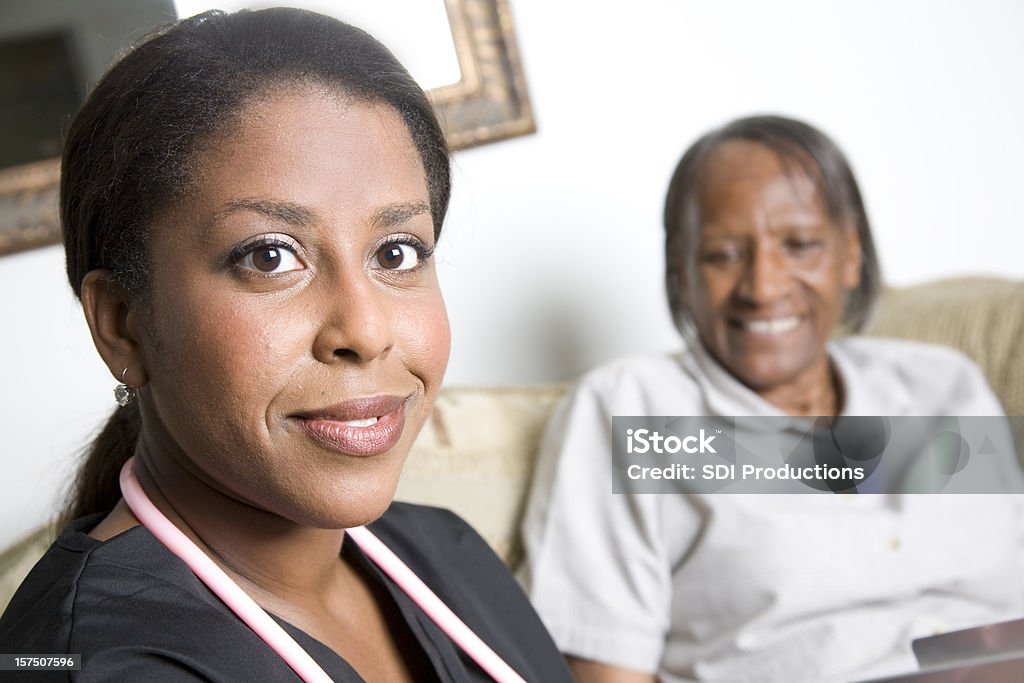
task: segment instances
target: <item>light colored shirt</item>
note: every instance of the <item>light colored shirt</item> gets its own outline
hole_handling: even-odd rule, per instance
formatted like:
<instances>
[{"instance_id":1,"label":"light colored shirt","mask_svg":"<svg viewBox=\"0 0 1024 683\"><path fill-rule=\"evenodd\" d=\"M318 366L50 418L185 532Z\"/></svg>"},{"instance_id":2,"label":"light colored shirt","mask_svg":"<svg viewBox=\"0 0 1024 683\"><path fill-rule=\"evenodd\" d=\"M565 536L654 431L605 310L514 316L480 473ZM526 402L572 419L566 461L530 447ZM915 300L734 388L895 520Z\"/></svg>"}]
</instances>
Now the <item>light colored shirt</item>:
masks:
<instances>
[{"instance_id":1,"label":"light colored shirt","mask_svg":"<svg viewBox=\"0 0 1024 683\"><path fill-rule=\"evenodd\" d=\"M698 346L677 355L627 358L589 372L556 411L546 433L524 522L527 563L524 577L535 605L561 649L567 654L658 675L662 682L692 681L817 683L863 679L915 669L911 639L1024 615L1022 500L1018 495L730 495L612 494L611 417L615 415L780 415L779 411L740 383ZM953 349L893 340L851 338L831 344L828 351L845 390L844 415L1002 415L1002 409L976 366ZM1008 490L1022 490L1017 462L1009 466Z\"/></svg>"}]
</instances>

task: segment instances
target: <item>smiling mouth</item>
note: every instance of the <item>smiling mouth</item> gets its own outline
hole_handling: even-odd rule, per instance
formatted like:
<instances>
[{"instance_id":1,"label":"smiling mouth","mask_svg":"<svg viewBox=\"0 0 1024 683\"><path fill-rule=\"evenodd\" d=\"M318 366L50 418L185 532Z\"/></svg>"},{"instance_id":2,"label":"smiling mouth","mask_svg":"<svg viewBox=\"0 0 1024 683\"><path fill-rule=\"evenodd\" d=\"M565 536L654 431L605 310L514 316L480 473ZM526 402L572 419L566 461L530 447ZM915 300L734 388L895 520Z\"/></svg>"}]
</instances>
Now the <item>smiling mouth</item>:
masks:
<instances>
[{"instance_id":1,"label":"smiling mouth","mask_svg":"<svg viewBox=\"0 0 1024 683\"><path fill-rule=\"evenodd\" d=\"M787 333L797 328L804 319L800 316L789 316L765 319L735 320L733 324L746 332L761 335L779 335Z\"/></svg>"},{"instance_id":2,"label":"smiling mouth","mask_svg":"<svg viewBox=\"0 0 1024 683\"><path fill-rule=\"evenodd\" d=\"M395 447L404 433L406 404L410 397L380 396L352 400L319 410L293 415L294 419L309 438L321 447L341 454L358 457L369 457L383 454Z\"/></svg>"}]
</instances>

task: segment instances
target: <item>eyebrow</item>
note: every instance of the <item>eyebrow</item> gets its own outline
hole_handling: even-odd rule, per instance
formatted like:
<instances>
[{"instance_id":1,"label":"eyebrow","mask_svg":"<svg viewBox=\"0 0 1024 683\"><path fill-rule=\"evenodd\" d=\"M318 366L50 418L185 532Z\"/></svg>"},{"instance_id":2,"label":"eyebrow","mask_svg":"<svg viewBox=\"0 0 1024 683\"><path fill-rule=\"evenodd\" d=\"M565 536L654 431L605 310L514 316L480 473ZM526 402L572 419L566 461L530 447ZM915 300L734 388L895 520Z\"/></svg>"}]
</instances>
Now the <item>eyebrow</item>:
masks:
<instances>
[{"instance_id":1,"label":"eyebrow","mask_svg":"<svg viewBox=\"0 0 1024 683\"><path fill-rule=\"evenodd\" d=\"M793 230L802 231L811 231L831 227L832 219L828 216L814 215L801 211L787 213L781 220L769 224L769 232L784 232ZM722 236L727 238L743 237L747 234L744 221L733 222L735 221L719 222L712 221L700 223L697 229L697 234L702 239ZM714 226L714 230L717 234L707 234L709 232L708 226ZM733 232L738 224L740 230Z\"/></svg>"},{"instance_id":2,"label":"eyebrow","mask_svg":"<svg viewBox=\"0 0 1024 683\"><path fill-rule=\"evenodd\" d=\"M371 217L371 224L379 230L383 231L402 224L417 216L429 213L430 209L425 202L408 202L406 203L395 203L379 209Z\"/></svg>"},{"instance_id":3,"label":"eyebrow","mask_svg":"<svg viewBox=\"0 0 1024 683\"><path fill-rule=\"evenodd\" d=\"M298 227L308 226L315 222L315 216L310 210L300 205L285 201L253 198L244 198L230 201L219 211L214 216L215 221L220 221L234 213L246 211L253 212L274 220Z\"/></svg>"},{"instance_id":4,"label":"eyebrow","mask_svg":"<svg viewBox=\"0 0 1024 683\"><path fill-rule=\"evenodd\" d=\"M213 217L216 223L234 213L248 211L298 227L312 225L316 219L315 214L307 208L297 204L285 201L250 198L231 200ZM423 202L403 202L393 204L380 208L371 215L370 222L375 228L382 231L402 224L417 216L430 213L429 205Z\"/></svg>"}]
</instances>

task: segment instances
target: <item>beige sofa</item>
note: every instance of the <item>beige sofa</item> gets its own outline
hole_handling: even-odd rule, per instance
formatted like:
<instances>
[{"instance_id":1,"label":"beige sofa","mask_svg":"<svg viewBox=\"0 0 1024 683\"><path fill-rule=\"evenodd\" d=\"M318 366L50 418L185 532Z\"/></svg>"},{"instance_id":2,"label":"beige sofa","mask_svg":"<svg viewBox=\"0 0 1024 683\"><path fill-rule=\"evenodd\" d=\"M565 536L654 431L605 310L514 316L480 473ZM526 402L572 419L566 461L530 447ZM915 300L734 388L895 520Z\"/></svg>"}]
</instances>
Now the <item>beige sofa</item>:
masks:
<instances>
[{"instance_id":1,"label":"beige sofa","mask_svg":"<svg viewBox=\"0 0 1024 683\"><path fill-rule=\"evenodd\" d=\"M452 508L472 523L511 567L522 559L517 527L544 423L568 385L547 385L509 388L445 388L410 457L398 489L400 499ZM870 334L928 341L957 347L978 362L1010 415L1024 415L1024 294L1024 283L988 278L960 278L887 292ZM40 529L0 555L0 608L6 605L12 592L49 543L51 530ZM1024 445L1024 434L1016 434L1018 444Z\"/></svg>"}]
</instances>

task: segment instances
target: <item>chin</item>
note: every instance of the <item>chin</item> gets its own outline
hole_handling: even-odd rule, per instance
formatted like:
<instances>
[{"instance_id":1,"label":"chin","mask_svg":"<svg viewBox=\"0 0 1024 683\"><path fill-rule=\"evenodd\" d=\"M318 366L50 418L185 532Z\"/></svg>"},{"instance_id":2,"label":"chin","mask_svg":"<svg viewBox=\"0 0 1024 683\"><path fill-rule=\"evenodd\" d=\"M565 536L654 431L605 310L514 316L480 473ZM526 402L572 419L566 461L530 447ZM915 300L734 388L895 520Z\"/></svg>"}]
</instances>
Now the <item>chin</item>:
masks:
<instances>
[{"instance_id":1,"label":"chin","mask_svg":"<svg viewBox=\"0 0 1024 683\"><path fill-rule=\"evenodd\" d=\"M387 510L393 499L397 482L389 479L385 482L361 482L362 486L345 486L333 489L323 489L313 492L303 500L290 502L290 512L279 515L301 526L324 529L342 529L365 525L375 521Z\"/></svg>"},{"instance_id":2,"label":"chin","mask_svg":"<svg viewBox=\"0 0 1024 683\"><path fill-rule=\"evenodd\" d=\"M363 526L371 523L376 520L384 514L392 502L394 497L393 489L388 495L384 495L378 496L371 500L364 501L359 510L350 515L345 516L348 521L343 528L350 528L356 526Z\"/></svg>"},{"instance_id":3,"label":"chin","mask_svg":"<svg viewBox=\"0 0 1024 683\"><path fill-rule=\"evenodd\" d=\"M771 363L773 364L742 365L737 368L730 369L743 384L756 391L766 391L778 388L796 381L803 369L802 365L787 363Z\"/></svg>"},{"instance_id":4,"label":"chin","mask_svg":"<svg viewBox=\"0 0 1024 683\"><path fill-rule=\"evenodd\" d=\"M343 510L327 510L320 512L313 512L293 517L292 521L302 526L314 528L337 530L367 525L378 519L387 509L391 502L390 498L382 502L372 505L360 505L358 509L347 508Z\"/></svg>"},{"instance_id":5,"label":"chin","mask_svg":"<svg viewBox=\"0 0 1024 683\"><path fill-rule=\"evenodd\" d=\"M798 381L801 376L816 364L822 352L816 340L798 339L783 348L748 350L744 353L735 353L727 367L729 371L747 386L757 391L765 391L779 388Z\"/></svg>"}]
</instances>

